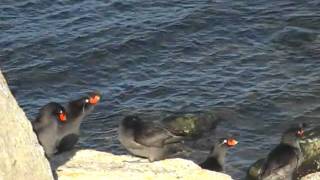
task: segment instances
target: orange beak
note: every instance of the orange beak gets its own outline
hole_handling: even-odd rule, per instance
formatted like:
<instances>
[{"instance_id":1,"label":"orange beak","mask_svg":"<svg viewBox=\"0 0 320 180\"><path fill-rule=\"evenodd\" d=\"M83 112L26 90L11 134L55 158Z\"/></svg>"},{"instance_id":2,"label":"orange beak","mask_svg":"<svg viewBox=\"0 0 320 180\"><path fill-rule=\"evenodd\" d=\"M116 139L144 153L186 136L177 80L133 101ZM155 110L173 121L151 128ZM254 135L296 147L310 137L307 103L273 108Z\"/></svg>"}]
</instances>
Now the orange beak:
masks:
<instances>
[{"instance_id":1,"label":"orange beak","mask_svg":"<svg viewBox=\"0 0 320 180\"><path fill-rule=\"evenodd\" d=\"M98 103L100 100L100 96L96 95L94 95L94 96L89 98L89 103L94 105Z\"/></svg>"},{"instance_id":2,"label":"orange beak","mask_svg":"<svg viewBox=\"0 0 320 180\"><path fill-rule=\"evenodd\" d=\"M59 116L59 120L63 122L64 122L68 119L66 119L66 114L64 113L60 113Z\"/></svg>"},{"instance_id":3,"label":"orange beak","mask_svg":"<svg viewBox=\"0 0 320 180\"><path fill-rule=\"evenodd\" d=\"M301 130L297 131L297 135L300 137L302 137L304 134L304 132L301 128Z\"/></svg>"},{"instance_id":4,"label":"orange beak","mask_svg":"<svg viewBox=\"0 0 320 180\"><path fill-rule=\"evenodd\" d=\"M229 139L228 139L226 143L229 147L234 147L237 143L238 145L238 141L234 140L236 139L231 138Z\"/></svg>"}]
</instances>

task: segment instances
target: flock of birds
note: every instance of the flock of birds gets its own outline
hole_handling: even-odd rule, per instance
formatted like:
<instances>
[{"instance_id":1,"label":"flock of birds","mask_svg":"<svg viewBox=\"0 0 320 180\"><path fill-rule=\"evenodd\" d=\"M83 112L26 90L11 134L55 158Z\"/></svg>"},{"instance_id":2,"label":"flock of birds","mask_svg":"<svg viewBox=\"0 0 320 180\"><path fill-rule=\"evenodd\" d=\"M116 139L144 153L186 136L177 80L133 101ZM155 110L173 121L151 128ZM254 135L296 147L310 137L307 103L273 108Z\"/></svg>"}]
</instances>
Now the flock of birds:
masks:
<instances>
[{"instance_id":1,"label":"flock of birds","mask_svg":"<svg viewBox=\"0 0 320 180\"><path fill-rule=\"evenodd\" d=\"M64 106L55 102L50 102L41 108L37 117L32 123L34 132L37 134L38 139L44 150L46 156L49 160L55 155L72 149L78 141L80 134L80 124L85 117L93 111L94 107L98 104L101 99L101 94L98 92L90 92L85 96L69 102ZM120 142L125 148L129 152L133 155L146 158L151 162L161 160L172 157L181 151L181 144L187 137L180 134L176 134L158 123L142 120L137 116L132 115L124 118L119 125L118 134L118 138ZM293 174L302 162L303 158L299 143L299 139L303 136L305 124L299 124L287 129L283 134L280 142L268 155L263 165L258 180L268 180L291 179ZM236 146L238 142L234 137L227 137L218 140L214 145L205 161L199 164L203 168L215 171L223 171L227 149Z\"/></svg>"}]
</instances>

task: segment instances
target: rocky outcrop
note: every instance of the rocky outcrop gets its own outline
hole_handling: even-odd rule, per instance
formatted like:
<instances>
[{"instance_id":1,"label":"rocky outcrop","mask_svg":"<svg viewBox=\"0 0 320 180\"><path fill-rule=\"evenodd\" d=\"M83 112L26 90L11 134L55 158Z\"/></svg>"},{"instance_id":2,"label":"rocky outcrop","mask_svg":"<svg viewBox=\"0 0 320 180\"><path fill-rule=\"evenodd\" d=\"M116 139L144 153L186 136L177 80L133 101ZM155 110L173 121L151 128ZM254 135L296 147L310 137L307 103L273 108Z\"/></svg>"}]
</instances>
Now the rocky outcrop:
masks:
<instances>
[{"instance_id":1,"label":"rocky outcrop","mask_svg":"<svg viewBox=\"0 0 320 180\"><path fill-rule=\"evenodd\" d=\"M0 179L8 180L15 179L40 179L42 180L53 179L50 167L48 162L44 155L43 149L39 144L36 135L33 133L31 125L21 108L18 105L15 99L12 95L0 70L0 73L0 146Z\"/></svg>"},{"instance_id":2,"label":"rocky outcrop","mask_svg":"<svg viewBox=\"0 0 320 180\"><path fill-rule=\"evenodd\" d=\"M302 180L319 180L320 178L320 172L316 172L318 173L313 173L306 176L301 179Z\"/></svg>"},{"instance_id":3,"label":"rocky outcrop","mask_svg":"<svg viewBox=\"0 0 320 180\"><path fill-rule=\"evenodd\" d=\"M219 122L219 118L216 114L215 112L202 112L200 113L196 113L176 114L168 117L162 120L162 124L171 132L174 134L181 136L181 135L185 136L194 137L199 137L205 132L210 130L215 129L215 128Z\"/></svg>"},{"instance_id":4,"label":"rocky outcrop","mask_svg":"<svg viewBox=\"0 0 320 180\"><path fill-rule=\"evenodd\" d=\"M111 180L128 179L134 179L171 180L178 179L189 180L208 179L231 180L230 176L217 172L204 170L191 161L182 159L169 159L150 163L145 159L134 157L127 155L114 155L109 153L92 150L81 150L77 152L73 151L54 157L53 166L64 164L56 169L59 180L71 180L75 179L79 180L96 179L94 180L105 179ZM64 160L68 158L68 162Z\"/></svg>"}]
</instances>

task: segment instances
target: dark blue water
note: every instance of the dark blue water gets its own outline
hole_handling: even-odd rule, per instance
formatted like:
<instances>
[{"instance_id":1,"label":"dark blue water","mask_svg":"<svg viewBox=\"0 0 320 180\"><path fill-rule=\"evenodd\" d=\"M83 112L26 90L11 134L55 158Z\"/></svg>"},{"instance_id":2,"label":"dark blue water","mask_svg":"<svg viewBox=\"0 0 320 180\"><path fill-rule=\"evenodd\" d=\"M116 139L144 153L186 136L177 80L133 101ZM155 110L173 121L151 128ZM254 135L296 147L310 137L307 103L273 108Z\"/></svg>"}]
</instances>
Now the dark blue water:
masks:
<instances>
[{"instance_id":1,"label":"dark blue water","mask_svg":"<svg viewBox=\"0 0 320 180\"><path fill-rule=\"evenodd\" d=\"M226 120L218 128L217 133L208 138L213 139L220 132L239 132L239 146L231 150L227 158L227 173L236 178L243 177L248 166L254 161L265 155L276 144L283 129L293 122L304 121L319 125L320 105L320 2L316 0L302 1L269 1L265 0L253 1L209 1L194 1L190 0L178 1L144 1L132 0L128 1L88 0L21 0L11 1L5 0L0 2L0 67L7 76L11 88L30 119L34 118L39 108L50 101L64 102L78 97L92 89L97 89L103 92L103 100L94 113L83 123L80 147L96 149L121 154L125 153L116 138L116 129L119 121L124 115L138 112L150 119L160 119L175 111L219 110ZM207 151L203 151L199 146L199 154L206 155Z\"/></svg>"}]
</instances>

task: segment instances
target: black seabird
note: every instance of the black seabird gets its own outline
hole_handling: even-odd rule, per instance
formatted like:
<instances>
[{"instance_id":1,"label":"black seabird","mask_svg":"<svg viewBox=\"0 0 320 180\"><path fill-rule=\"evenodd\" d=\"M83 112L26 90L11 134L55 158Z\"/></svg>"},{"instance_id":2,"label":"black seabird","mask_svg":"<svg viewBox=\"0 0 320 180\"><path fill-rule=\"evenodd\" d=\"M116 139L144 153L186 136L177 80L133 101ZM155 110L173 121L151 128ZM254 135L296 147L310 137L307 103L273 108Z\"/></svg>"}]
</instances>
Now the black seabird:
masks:
<instances>
[{"instance_id":1,"label":"black seabird","mask_svg":"<svg viewBox=\"0 0 320 180\"><path fill-rule=\"evenodd\" d=\"M151 122L142 121L139 117L135 116L126 116L122 121L119 126L118 134L119 136L118 138L122 145L131 153L136 156L148 158L150 162L151 162L168 158L172 155L178 153L180 146L180 142L182 141L183 137L178 136L174 135L166 129L158 124Z\"/></svg>"}]
</instances>

